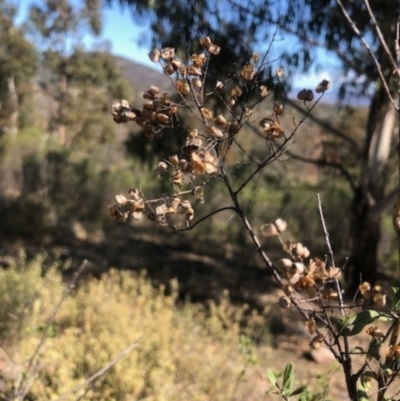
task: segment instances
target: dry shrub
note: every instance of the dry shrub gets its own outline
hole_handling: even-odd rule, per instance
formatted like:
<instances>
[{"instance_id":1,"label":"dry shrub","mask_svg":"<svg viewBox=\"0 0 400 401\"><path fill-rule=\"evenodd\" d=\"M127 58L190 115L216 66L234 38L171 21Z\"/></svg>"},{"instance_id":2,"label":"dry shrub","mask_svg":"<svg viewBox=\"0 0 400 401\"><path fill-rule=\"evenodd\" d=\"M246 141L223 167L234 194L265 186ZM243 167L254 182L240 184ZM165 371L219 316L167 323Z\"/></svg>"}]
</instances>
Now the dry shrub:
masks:
<instances>
[{"instance_id":1,"label":"dry shrub","mask_svg":"<svg viewBox=\"0 0 400 401\"><path fill-rule=\"evenodd\" d=\"M99 280L87 280L65 301L48 333L40 358L40 371L28 393L31 400L48 400L56 398L82 382L104 366L132 342L140 339L138 347L116 364L114 368L88 388L65 399L121 401L145 398L149 400L220 400L230 398L238 390L237 383L246 362L240 339L240 324L244 310L230 308L226 298L220 305L212 305L207 311L203 306L186 303L181 309L176 306L178 283L172 282L170 294L166 295L165 288L154 289L144 273L134 276L130 272L111 270ZM61 276L53 267L43 277L40 268L40 259L38 259L23 269L10 268L0 272L5 276L17 276L22 285L3 288L2 298L18 290L22 305L25 296L30 296L32 289L40 288L31 304L29 318L25 319L21 327L22 339L8 350L20 373L24 375L24 366L36 347L44 325L53 311L62 291Z\"/></svg>"}]
</instances>

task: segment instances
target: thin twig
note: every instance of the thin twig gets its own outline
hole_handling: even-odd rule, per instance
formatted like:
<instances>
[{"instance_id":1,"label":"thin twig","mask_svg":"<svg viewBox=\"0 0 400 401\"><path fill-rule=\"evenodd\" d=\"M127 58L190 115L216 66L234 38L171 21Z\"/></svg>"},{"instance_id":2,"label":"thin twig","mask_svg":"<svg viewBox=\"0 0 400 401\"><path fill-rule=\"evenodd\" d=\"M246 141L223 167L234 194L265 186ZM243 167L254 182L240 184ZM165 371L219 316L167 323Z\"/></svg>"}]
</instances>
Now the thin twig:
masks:
<instances>
[{"instance_id":1,"label":"thin twig","mask_svg":"<svg viewBox=\"0 0 400 401\"><path fill-rule=\"evenodd\" d=\"M240 193L243 189L252 179L256 175L267 165L273 160L279 157L279 151L281 154L285 151L285 147L290 141L296 133L297 131L311 113L316 106L323 97L324 93L322 93L305 115L295 127L291 133L272 155L268 157L261 163L259 165L244 181L235 192L236 195Z\"/></svg>"},{"instance_id":2,"label":"thin twig","mask_svg":"<svg viewBox=\"0 0 400 401\"><path fill-rule=\"evenodd\" d=\"M81 264L78 270L74 274L72 279L64 291L61 297L58 302L55 306L53 311L48 321L37 346L28 363L26 370L28 373L28 375L25 382L24 379L20 384L15 390L16 398L22 401L28 393L31 386L31 382L30 378L37 375L38 371L37 360L39 353L43 347L48 337L48 333L55 320L56 316L60 309L63 304L71 292L75 287L77 281L79 277L82 273L86 266L89 260L84 259ZM31 374L30 372L32 369L33 365L35 365L35 368Z\"/></svg>"},{"instance_id":3,"label":"thin twig","mask_svg":"<svg viewBox=\"0 0 400 401\"><path fill-rule=\"evenodd\" d=\"M340 171L340 172L349 184L353 192L356 192L357 187L349 171L344 167L342 163L332 162L322 159L313 159L292 153L288 151L287 154L293 159L307 163L313 164L318 166L323 167L333 168Z\"/></svg>"},{"instance_id":4,"label":"thin twig","mask_svg":"<svg viewBox=\"0 0 400 401\"><path fill-rule=\"evenodd\" d=\"M396 104L395 99L392 97L390 89L383 73L381 64L380 64L370 46L363 36L360 31L355 24L354 20L351 18L343 4L341 0L335 0L349 24L352 29L356 35L360 40L369 54L376 68L385 90L390 101L397 111L398 108Z\"/></svg>"},{"instance_id":5,"label":"thin twig","mask_svg":"<svg viewBox=\"0 0 400 401\"><path fill-rule=\"evenodd\" d=\"M348 385L349 386L354 383L354 378L352 372L352 363L351 358L349 354L349 344L347 336L343 336L344 346L344 354L340 352L342 360L341 362L342 364ZM334 255L331 244L329 238L329 234L327 230L323 213L322 205L320 195L317 193L318 208L320 216L321 223L324 231L325 239L329 254L331 259L332 267L335 267ZM346 315L344 307L343 295L338 278L334 280L338 299L339 308L341 316L345 316ZM338 338L338 334L336 337L335 330L330 326L330 330L333 335L335 335L335 341L338 347L340 347L340 343Z\"/></svg>"},{"instance_id":6,"label":"thin twig","mask_svg":"<svg viewBox=\"0 0 400 401\"><path fill-rule=\"evenodd\" d=\"M321 199L319 193L315 196L317 197L319 214L320 214L320 218L324 233L325 237L325 239L329 254L331 259L332 267L336 267L334 259L334 255L333 252L329 238L329 234L327 230L323 213Z\"/></svg>"},{"instance_id":7,"label":"thin twig","mask_svg":"<svg viewBox=\"0 0 400 401\"><path fill-rule=\"evenodd\" d=\"M213 211L213 212L208 213L208 214L195 222L195 223L188 227L180 229L176 229L175 231L179 232L192 230L194 228L199 224L214 215L221 212L226 210L230 210L235 211L235 207L233 206L226 206L228 207L223 207Z\"/></svg>"},{"instance_id":8,"label":"thin twig","mask_svg":"<svg viewBox=\"0 0 400 401\"><path fill-rule=\"evenodd\" d=\"M365 4L373 24L377 35L381 44L384 49L389 60L392 65L393 70L397 70L397 66L396 62L393 57L385 39L379 26L372 10L369 3L369 0L363 0Z\"/></svg>"}]
</instances>

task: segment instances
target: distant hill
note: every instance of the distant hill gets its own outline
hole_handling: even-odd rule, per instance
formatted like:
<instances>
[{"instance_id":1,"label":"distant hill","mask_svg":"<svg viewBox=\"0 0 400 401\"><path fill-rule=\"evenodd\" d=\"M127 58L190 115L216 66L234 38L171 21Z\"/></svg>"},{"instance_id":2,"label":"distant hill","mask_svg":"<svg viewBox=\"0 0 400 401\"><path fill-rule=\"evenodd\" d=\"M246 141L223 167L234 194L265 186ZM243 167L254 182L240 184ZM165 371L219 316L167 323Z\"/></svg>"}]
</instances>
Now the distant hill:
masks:
<instances>
[{"instance_id":1,"label":"distant hill","mask_svg":"<svg viewBox=\"0 0 400 401\"><path fill-rule=\"evenodd\" d=\"M124 75L134 86L136 91L141 92L148 90L150 85L156 85L162 90L168 91L172 88L168 77L163 74L160 67L159 72L153 69L141 64L119 56L114 56L118 66L122 71ZM365 96L359 97L348 97L344 103L357 107L368 107L370 102L370 98ZM327 91L324 97L323 103L334 105L338 103L338 88L333 87L331 90ZM294 87L289 94L289 98L295 99L299 90L303 89L303 87Z\"/></svg>"},{"instance_id":2,"label":"distant hill","mask_svg":"<svg viewBox=\"0 0 400 401\"><path fill-rule=\"evenodd\" d=\"M161 71L161 66L159 72L148 67L119 56L114 56L118 67L120 68L123 74L134 86L135 90L139 92L143 92L149 89L150 85L158 86L162 90L167 90L171 88L170 82L167 76L164 75Z\"/></svg>"}]
</instances>

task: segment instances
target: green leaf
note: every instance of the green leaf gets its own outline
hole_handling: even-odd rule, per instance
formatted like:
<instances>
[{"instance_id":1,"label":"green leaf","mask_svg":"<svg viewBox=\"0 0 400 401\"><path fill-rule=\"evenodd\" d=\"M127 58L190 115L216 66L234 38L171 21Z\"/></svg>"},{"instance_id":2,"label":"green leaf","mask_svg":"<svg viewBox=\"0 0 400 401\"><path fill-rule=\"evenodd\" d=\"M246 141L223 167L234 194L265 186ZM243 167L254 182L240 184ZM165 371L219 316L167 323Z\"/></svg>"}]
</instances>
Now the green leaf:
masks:
<instances>
[{"instance_id":1,"label":"green leaf","mask_svg":"<svg viewBox=\"0 0 400 401\"><path fill-rule=\"evenodd\" d=\"M391 309L395 312L400 312L400 288L398 287L392 287L393 295L392 304Z\"/></svg>"},{"instance_id":2,"label":"green leaf","mask_svg":"<svg viewBox=\"0 0 400 401\"><path fill-rule=\"evenodd\" d=\"M290 393L291 393L294 382L295 375L294 374L293 365L290 363L286 365L283 376L282 385L282 389L283 391L288 397Z\"/></svg>"},{"instance_id":3,"label":"green leaf","mask_svg":"<svg viewBox=\"0 0 400 401\"><path fill-rule=\"evenodd\" d=\"M345 336L353 336L358 334L368 325L372 323L377 320L384 321L390 321L394 319L385 313L374 310L366 310L360 312L356 314L350 315L337 321L337 329L340 335Z\"/></svg>"},{"instance_id":4,"label":"green leaf","mask_svg":"<svg viewBox=\"0 0 400 401\"><path fill-rule=\"evenodd\" d=\"M377 381L378 381L378 374L375 372L370 371L366 371L362 374L361 379L361 381L369 379L373 379Z\"/></svg>"},{"instance_id":5,"label":"green leaf","mask_svg":"<svg viewBox=\"0 0 400 401\"><path fill-rule=\"evenodd\" d=\"M303 385L305 386L302 386L293 391L290 395L290 397L293 396L302 394L307 391L308 391L308 385Z\"/></svg>"},{"instance_id":6,"label":"green leaf","mask_svg":"<svg viewBox=\"0 0 400 401\"><path fill-rule=\"evenodd\" d=\"M377 360L378 361L380 361L380 350L383 340L384 339L378 339L376 338L372 340L367 351L367 358L369 359L373 358Z\"/></svg>"},{"instance_id":7,"label":"green leaf","mask_svg":"<svg viewBox=\"0 0 400 401\"><path fill-rule=\"evenodd\" d=\"M351 348L349 352L351 353L358 354L364 354L365 352L363 348L359 346L354 346L356 347Z\"/></svg>"},{"instance_id":8,"label":"green leaf","mask_svg":"<svg viewBox=\"0 0 400 401\"><path fill-rule=\"evenodd\" d=\"M265 393L266 395L271 394L280 394L280 392L273 389L269 390L268 389Z\"/></svg>"},{"instance_id":9,"label":"green leaf","mask_svg":"<svg viewBox=\"0 0 400 401\"><path fill-rule=\"evenodd\" d=\"M275 375L271 369L267 369L266 373L267 375L267 377L270 383L274 386L276 386L277 382L277 379Z\"/></svg>"}]
</instances>

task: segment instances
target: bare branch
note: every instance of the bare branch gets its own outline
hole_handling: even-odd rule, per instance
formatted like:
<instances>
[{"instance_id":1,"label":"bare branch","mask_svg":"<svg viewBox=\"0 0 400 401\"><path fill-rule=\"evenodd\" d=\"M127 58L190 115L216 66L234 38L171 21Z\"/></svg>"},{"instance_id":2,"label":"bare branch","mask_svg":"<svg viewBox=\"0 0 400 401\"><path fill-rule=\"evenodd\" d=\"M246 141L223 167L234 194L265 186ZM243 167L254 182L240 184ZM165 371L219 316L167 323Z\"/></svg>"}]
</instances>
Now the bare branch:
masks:
<instances>
[{"instance_id":1,"label":"bare branch","mask_svg":"<svg viewBox=\"0 0 400 401\"><path fill-rule=\"evenodd\" d=\"M289 103L291 106L304 115L308 115L308 118L312 121L316 123L321 127L326 130L331 134L338 137L343 140L347 142L358 154L359 152L358 145L356 141L329 123L317 117L313 114L308 114L304 109L304 108L299 105L298 102L292 100L286 97L285 102Z\"/></svg>"},{"instance_id":2,"label":"bare branch","mask_svg":"<svg viewBox=\"0 0 400 401\"><path fill-rule=\"evenodd\" d=\"M216 210L210 213L198 220L192 225L188 227L182 229L178 229L174 230L178 232L191 230L197 226L197 225L206 220L212 216L223 211L228 210L236 211L235 207L231 206L226 206L228 207L223 207Z\"/></svg>"},{"instance_id":3,"label":"bare branch","mask_svg":"<svg viewBox=\"0 0 400 401\"><path fill-rule=\"evenodd\" d=\"M323 159L313 159L304 157L287 151L286 153L292 158L303 162L312 164L323 167L333 168L339 170L340 172L349 184L353 192L357 192L357 187L351 175L348 170L346 170L342 163L330 162Z\"/></svg>"},{"instance_id":4,"label":"bare branch","mask_svg":"<svg viewBox=\"0 0 400 401\"><path fill-rule=\"evenodd\" d=\"M365 4L373 24L378 37L381 44L384 49L389 60L392 65L393 69L393 70L397 70L397 64L393 57L384 37L380 28L377 22L374 14L370 6L369 1L370 0L363 0Z\"/></svg>"},{"instance_id":5,"label":"bare branch","mask_svg":"<svg viewBox=\"0 0 400 401\"><path fill-rule=\"evenodd\" d=\"M335 0L342 12L354 32L360 40L369 54L371 58L374 63L386 92L389 99L392 104L397 111L398 108L389 88L388 83L387 83L380 63L377 59L375 55L370 46L363 36L360 31L355 24L355 23L348 13L341 0Z\"/></svg>"},{"instance_id":6,"label":"bare branch","mask_svg":"<svg viewBox=\"0 0 400 401\"><path fill-rule=\"evenodd\" d=\"M25 381L23 379L15 391L16 397L19 400L24 400L32 384L33 379L38 373L39 368L37 364L37 360L39 353L43 347L48 337L48 332L53 324L55 320L56 316L60 309L63 304L71 292L75 287L77 281L79 277L82 273L86 266L88 262L85 258L82 262L79 268L75 273L72 279L66 288L61 297L59 301L55 306L51 316L50 317L43 332L39 342L28 363L26 370L27 372L31 372L34 366L33 372L28 374Z\"/></svg>"},{"instance_id":7,"label":"bare branch","mask_svg":"<svg viewBox=\"0 0 400 401\"><path fill-rule=\"evenodd\" d=\"M305 115L296 126L288 138L286 138L284 142L278 148L276 152L272 155L268 157L261 163L259 165L248 177L239 187L235 192L235 194L239 194L240 191L251 181L253 177L257 174L267 165L273 160L277 158L276 154L281 154L285 152L285 147L290 141L296 133L300 127L308 117L319 102L323 98L324 92L319 97L313 104Z\"/></svg>"}]
</instances>

